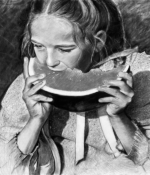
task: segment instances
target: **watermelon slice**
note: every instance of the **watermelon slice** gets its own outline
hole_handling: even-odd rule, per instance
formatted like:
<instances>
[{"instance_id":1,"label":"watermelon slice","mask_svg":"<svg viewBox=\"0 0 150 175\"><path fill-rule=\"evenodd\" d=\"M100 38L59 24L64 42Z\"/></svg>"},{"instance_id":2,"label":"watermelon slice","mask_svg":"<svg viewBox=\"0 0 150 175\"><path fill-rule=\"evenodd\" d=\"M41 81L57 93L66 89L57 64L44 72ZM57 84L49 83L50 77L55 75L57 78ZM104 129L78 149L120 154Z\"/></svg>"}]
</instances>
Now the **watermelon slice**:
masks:
<instances>
[{"instance_id":1,"label":"watermelon slice","mask_svg":"<svg viewBox=\"0 0 150 175\"><path fill-rule=\"evenodd\" d=\"M99 104L98 99L103 97L110 96L104 92L99 92L99 87L100 87L104 84L104 80L113 80L117 79L117 76L118 72L123 71L125 67L123 65L113 69L105 72L98 68L92 69L88 72L83 74L80 70L76 69L71 70L69 68L64 71L54 71L50 70L47 66L41 65L36 58L32 58L30 59L29 68L29 75L31 76L37 74L42 74L42 73L46 74L46 85L38 92L48 96L52 96L53 100L52 104L57 107L67 110L75 112L79 112L88 111L97 108L104 105L104 104Z\"/></svg>"}]
</instances>

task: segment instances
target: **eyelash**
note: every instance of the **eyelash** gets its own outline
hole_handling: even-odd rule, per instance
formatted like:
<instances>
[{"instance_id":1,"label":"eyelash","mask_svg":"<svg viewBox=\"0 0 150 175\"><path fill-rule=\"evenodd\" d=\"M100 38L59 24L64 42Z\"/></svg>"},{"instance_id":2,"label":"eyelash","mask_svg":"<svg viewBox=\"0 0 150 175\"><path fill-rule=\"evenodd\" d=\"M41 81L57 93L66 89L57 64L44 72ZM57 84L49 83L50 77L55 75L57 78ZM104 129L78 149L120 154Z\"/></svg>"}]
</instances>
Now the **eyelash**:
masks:
<instances>
[{"instance_id":1,"label":"eyelash","mask_svg":"<svg viewBox=\"0 0 150 175\"><path fill-rule=\"evenodd\" d=\"M68 53L72 51L73 49L74 51L74 48L70 49L64 49L58 48L59 51L63 52L67 52ZM35 47L40 50L43 50L44 48L44 46L35 44L33 42L34 47Z\"/></svg>"},{"instance_id":2,"label":"eyelash","mask_svg":"<svg viewBox=\"0 0 150 175\"><path fill-rule=\"evenodd\" d=\"M72 51L74 49L60 49L60 48L58 49L62 52L68 52L68 53Z\"/></svg>"},{"instance_id":3,"label":"eyelash","mask_svg":"<svg viewBox=\"0 0 150 175\"><path fill-rule=\"evenodd\" d=\"M43 50L44 46L33 44L34 46L35 47L40 50Z\"/></svg>"}]
</instances>

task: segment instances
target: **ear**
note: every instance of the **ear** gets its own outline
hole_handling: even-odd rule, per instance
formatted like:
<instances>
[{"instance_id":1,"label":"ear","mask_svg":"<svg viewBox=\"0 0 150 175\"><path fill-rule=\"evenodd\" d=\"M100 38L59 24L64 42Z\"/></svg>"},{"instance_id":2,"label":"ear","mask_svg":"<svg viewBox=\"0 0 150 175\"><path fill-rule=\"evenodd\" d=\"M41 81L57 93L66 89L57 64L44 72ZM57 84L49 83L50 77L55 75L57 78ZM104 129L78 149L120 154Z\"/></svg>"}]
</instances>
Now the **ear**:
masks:
<instances>
[{"instance_id":1,"label":"ear","mask_svg":"<svg viewBox=\"0 0 150 175\"><path fill-rule=\"evenodd\" d=\"M95 36L94 35L96 42L96 51L98 52L102 50L102 49L105 45L106 40L107 36L105 31L101 30L100 31L99 30Z\"/></svg>"}]
</instances>

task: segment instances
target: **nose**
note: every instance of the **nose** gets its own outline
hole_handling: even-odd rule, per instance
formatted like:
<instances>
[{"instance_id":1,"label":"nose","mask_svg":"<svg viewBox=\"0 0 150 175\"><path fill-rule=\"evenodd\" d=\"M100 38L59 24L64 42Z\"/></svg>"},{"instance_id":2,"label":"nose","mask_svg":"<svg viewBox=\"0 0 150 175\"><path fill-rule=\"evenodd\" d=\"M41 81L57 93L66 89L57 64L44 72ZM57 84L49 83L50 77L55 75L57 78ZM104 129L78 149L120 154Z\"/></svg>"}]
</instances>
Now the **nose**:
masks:
<instances>
[{"instance_id":1,"label":"nose","mask_svg":"<svg viewBox=\"0 0 150 175\"><path fill-rule=\"evenodd\" d=\"M60 64L60 61L57 59L55 57L52 51L53 50L49 50L47 55L46 64L50 67L54 67Z\"/></svg>"}]
</instances>

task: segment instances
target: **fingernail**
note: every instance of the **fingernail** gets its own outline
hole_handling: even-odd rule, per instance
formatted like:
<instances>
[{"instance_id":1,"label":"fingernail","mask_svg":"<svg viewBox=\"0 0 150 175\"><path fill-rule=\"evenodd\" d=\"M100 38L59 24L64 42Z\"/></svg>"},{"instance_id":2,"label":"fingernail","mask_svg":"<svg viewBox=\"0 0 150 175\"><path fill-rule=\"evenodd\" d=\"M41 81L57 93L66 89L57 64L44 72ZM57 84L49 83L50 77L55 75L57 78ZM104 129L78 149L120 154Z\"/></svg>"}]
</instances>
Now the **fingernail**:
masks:
<instances>
[{"instance_id":1,"label":"fingernail","mask_svg":"<svg viewBox=\"0 0 150 175\"><path fill-rule=\"evenodd\" d=\"M102 91L104 88L101 86L97 87L98 92L99 91Z\"/></svg>"},{"instance_id":2,"label":"fingernail","mask_svg":"<svg viewBox=\"0 0 150 175\"><path fill-rule=\"evenodd\" d=\"M40 81L40 83L41 85L46 84L46 81L44 80L42 81Z\"/></svg>"},{"instance_id":3,"label":"fingernail","mask_svg":"<svg viewBox=\"0 0 150 175\"><path fill-rule=\"evenodd\" d=\"M41 75L38 77L43 78L45 77L45 74L39 74Z\"/></svg>"},{"instance_id":4,"label":"fingernail","mask_svg":"<svg viewBox=\"0 0 150 175\"><path fill-rule=\"evenodd\" d=\"M102 100L100 99L98 99L98 102L102 102Z\"/></svg>"},{"instance_id":5,"label":"fingernail","mask_svg":"<svg viewBox=\"0 0 150 175\"><path fill-rule=\"evenodd\" d=\"M123 72L119 72L117 76L120 77Z\"/></svg>"},{"instance_id":6,"label":"fingernail","mask_svg":"<svg viewBox=\"0 0 150 175\"><path fill-rule=\"evenodd\" d=\"M26 62L27 61L27 57L24 57L24 61Z\"/></svg>"},{"instance_id":7,"label":"fingernail","mask_svg":"<svg viewBox=\"0 0 150 175\"><path fill-rule=\"evenodd\" d=\"M115 158L119 157L119 156L122 154L118 151L114 153Z\"/></svg>"},{"instance_id":8,"label":"fingernail","mask_svg":"<svg viewBox=\"0 0 150 175\"><path fill-rule=\"evenodd\" d=\"M41 84L46 84L46 80L41 81L44 82Z\"/></svg>"},{"instance_id":9,"label":"fingernail","mask_svg":"<svg viewBox=\"0 0 150 175\"><path fill-rule=\"evenodd\" d=\"M50 97L49 102L52 102L54 100L51 98Z\"/></svg>"},{"instance_id":10,"label":"fingernail","mask_svg":"<svg viewBox=\"0 0 150 175\"><path fill-rule=\"evenodd\" d=\"M39 84L43 84L43 81L40 81Z\"/></svg>"},{"instance_id":11,"label":"fingernail","mask_svg":"<svg viewBox=\"0 0 150 175\"><path fill-rule=\"evenodd\" d=\"M110 87L110 85L105 84L103 85L101 86L103 87Z\"/></svg>"}]
</instances>

